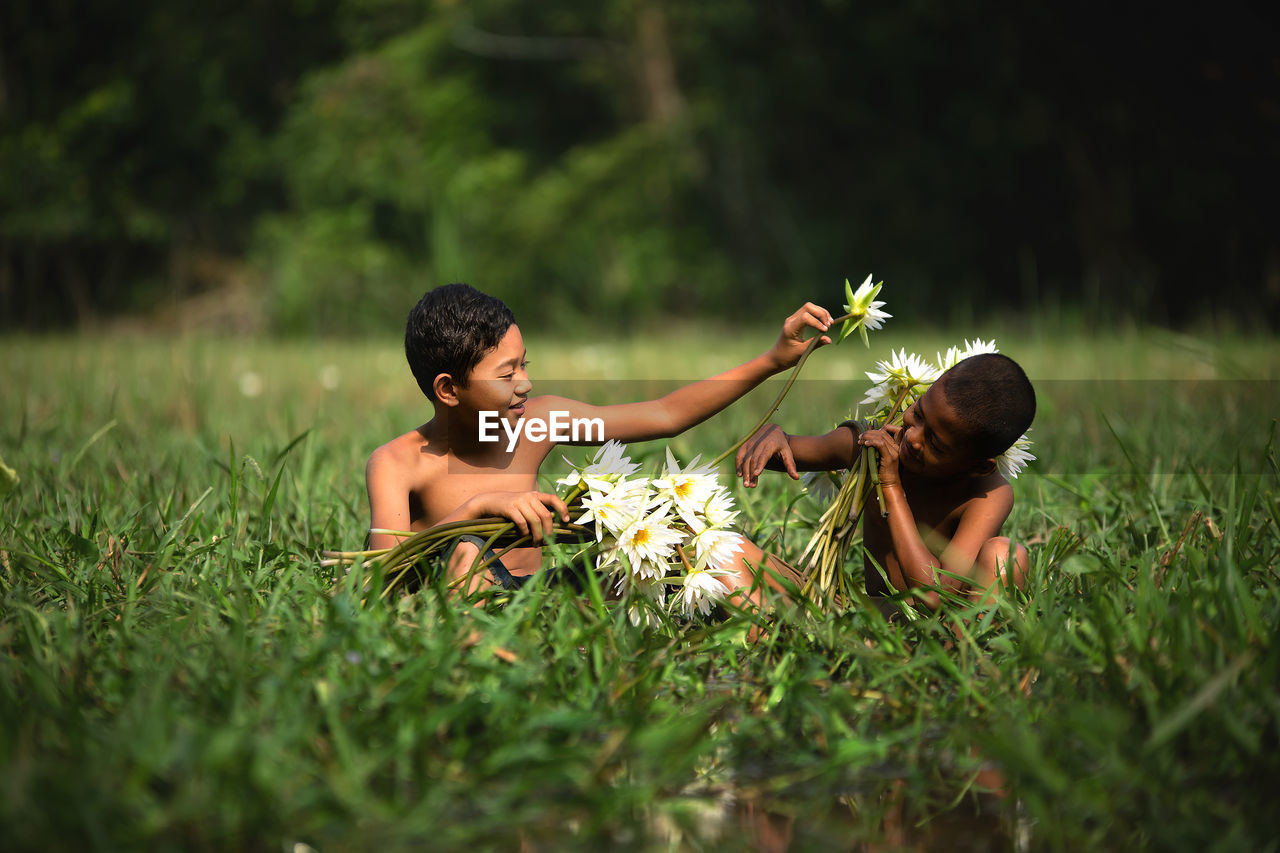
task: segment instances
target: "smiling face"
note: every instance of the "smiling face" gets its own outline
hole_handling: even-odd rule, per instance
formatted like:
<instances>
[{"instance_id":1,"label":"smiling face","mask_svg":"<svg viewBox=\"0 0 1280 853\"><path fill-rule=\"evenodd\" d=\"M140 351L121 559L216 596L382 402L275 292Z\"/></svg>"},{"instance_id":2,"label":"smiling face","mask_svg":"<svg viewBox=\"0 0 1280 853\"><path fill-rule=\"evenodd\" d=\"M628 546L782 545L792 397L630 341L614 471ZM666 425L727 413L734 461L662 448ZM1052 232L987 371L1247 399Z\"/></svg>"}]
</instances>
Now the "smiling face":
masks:
<instances>
[{"instance_id":1,"label":"smiling face","mask_svg":"<svg viewBox=\"0 0 1280 853\"><path fill-rule=\"evenodd\" d=\"M484 354L468 375L466 387L458 387L457 392L459 402L476 411L495 411L505 420L514 420L524 415L524 403L532 387L527 371L526 351L518 326L512 324L496 346Z\"/></svg>"},{"instance_id":2,"label":"smiling face","mask_svg":"<svg viewBox=\"0 0 1280 853\"><path fill-rule=\"evenodd\" d=\"M903 469L922 476L933 477L952 476L970 470L983 461L973 455L970 438L961 417L947 399L944 388L946 375L936 382L904 413L899 464Z\"/></svg>"}]
</instances>

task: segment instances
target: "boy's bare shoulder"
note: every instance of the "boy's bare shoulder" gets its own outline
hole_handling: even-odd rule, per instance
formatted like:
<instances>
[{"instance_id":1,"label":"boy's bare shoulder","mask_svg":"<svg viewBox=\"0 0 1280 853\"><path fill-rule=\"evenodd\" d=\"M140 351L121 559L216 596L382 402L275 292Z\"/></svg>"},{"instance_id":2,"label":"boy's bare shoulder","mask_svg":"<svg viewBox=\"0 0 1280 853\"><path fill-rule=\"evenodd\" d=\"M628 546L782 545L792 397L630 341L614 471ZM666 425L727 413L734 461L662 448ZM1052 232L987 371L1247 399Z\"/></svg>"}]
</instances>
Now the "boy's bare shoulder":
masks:
<instances>
[{"instance_id":1,"label":"boy's bare shoulder","mask_svg":"<svg viewBox=\"0 0 1280 853\"><path fill-rule=\"evenodd\" d=\"M411 486L418 485L441 465L441 455L432 453L430 443L420 430L416 429L399 436L376 448L369 457L366 468L367 479L398 479Z\"/></svg>"},{"instance_id":2,"label":"boy's bare shoulder","mask_svg":"<svg viewBox=\"0 0 1280 853\"><path fill-rule=\"evenodd\" d=\"M1011 511L1013 503L1013 489L1006 479L996 471L980 477L959 477L941 480L926 481L910 484L907 490L912 508L917 514L917 519L934 527L943 527L958 524L962 519L972 517L998 517L1002 520Z\"/></svg>"},{"instance_id":3,"label":"boy's bare shoulder","mask_svg":"<svg viewBox=\"0 0 1280 853\"><path fill-rule=\"evenodd\" d=\"M993 472L987 476L974 478L969 485L968 494L961 499L958 507L963 514L978 512L997 515L1003 520L1011 510L1013 505L1013 490L1011 485L999 472Z\"/></svg>"}]
</instances>

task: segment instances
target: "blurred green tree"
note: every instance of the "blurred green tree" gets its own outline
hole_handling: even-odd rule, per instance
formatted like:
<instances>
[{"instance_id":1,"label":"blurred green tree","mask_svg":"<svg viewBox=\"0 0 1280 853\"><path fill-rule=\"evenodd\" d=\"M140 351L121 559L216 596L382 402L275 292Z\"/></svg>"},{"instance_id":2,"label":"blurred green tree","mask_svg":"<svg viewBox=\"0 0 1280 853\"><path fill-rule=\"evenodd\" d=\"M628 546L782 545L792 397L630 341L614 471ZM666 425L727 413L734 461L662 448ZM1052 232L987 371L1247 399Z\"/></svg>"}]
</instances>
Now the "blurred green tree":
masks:
<instances>
[{"instance_id":1,"label":"blurred green tree","mask_svg":"<svg viewBox=\"0 0 1280 853\"><path fill-rule=\"evenodd\" d=\"M191 6L139 0L120 6L15 0L0 7L0 275L0 326L64 324L183 297L251 258L279 329L385 329L425 287L460 278L505 297L523 317L565 326L585 316L604 323L690 312L754 318L833 291L839 280L872 271L922 318L966 320L979 310L1069 311L1089 320L1130 317L1184 325L1217 315L1276 328L1280 317L1280 53L1276 11L1235 0L1204 14L1032 2L959 6L935 0L880 6L830 0L813 4L586 0L272 0Z\"/></svg>"},{"instance_id":2,"label":"blurred green tree","mask_svg":"<svg viewBox=\"0 0 1280 853\"><path fill-rule=\"evenodd\" d=\"M91 320L98 312L141 306L163 293L178 299L194 282L200 253L241 253L244 243L243 220L253 217L273 191L267 144L299 69L337 57L342 46L328 21L336 0L283 0L249 5L222 0L200 4L11 1L0 5L0 163L0 319L2 324L57 325Z\"/></svg>"},{"instance_id":3,"label":"blurred green tree","mask_svg":"<svg viewBox=\"0 0 1280 853\"><path fill-rule=\"evenodd\" d=\"M275 143L289 192L289 211L263 222L258 258L272 280L273 307L280 324L291 331L343 326L385 329L426 287L463 279L505 298L521 316L535 319L633 316L668 308L677 301L692 308L730 296L729 266L716 243L701 231L695 212L705 170L692 146L657 7L642 4L610 18L608 31L598 37L497 36L477 28L471 13L441 16L309 79ZM525 13L528 4L491 4L498 12Z\"/></svg>"}]
</instances>

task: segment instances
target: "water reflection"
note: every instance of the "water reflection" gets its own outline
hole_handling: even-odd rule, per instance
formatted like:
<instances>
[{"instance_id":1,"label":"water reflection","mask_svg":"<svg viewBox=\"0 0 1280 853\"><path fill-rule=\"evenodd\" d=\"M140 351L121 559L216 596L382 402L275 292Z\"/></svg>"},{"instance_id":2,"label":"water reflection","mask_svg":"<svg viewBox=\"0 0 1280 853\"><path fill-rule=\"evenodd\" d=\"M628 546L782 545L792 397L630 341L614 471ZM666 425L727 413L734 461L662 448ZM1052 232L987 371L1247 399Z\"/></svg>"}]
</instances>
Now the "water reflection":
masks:
<instances>
[{"instance_id":1,"label":"water reflection","mask_svg":"<svg viewBox=\"0 0 1280 853\"><path fill-rule=\"evenodd\" d=\"M893 851L958 851L965 853L1004 853L1029 849L1025 831L1019 827L1003 775L990 767L979 772L968 791L953 804L938 805L943 796L955 797L955 791L938 791L913 801L910 784L903 778L892 780L878 792L841 797L827 814L799 817L751 800L737 804L737 819L741 841L746 849L769 853L816 850L845 850L860 853L889 853Z\"/></svg>"}]
</instances>

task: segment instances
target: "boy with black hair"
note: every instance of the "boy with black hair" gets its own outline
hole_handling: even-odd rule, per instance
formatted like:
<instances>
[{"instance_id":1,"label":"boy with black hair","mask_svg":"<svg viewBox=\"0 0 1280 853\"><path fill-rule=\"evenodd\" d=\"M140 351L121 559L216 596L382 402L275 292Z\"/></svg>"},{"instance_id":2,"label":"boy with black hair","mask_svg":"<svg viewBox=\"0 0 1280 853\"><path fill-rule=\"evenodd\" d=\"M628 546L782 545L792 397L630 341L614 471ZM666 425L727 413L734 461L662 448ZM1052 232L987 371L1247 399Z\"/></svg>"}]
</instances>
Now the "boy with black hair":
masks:
<instances>
[{"instance_id":1,"label":"boy with black hair","mask_svg":"<svg viewBox=\"0 0 1280 853\"><path fill-rule=\"evenodd\" d=\"M864 513L863 534L865 586L874 600L890 594L877 567L882 567L894 591L905 592L920 589L914 600L933 611L942 604L938 586L982 601L1000 582L1023 586L1028 565L1027 549L998 534L1013 507L1013 488L997 469L995 458L1009 448L1031 425L1036 405L1034 390L1021 367L1005 355L986 353L967 357L948 370L903 414L903 425L861 431L850 421L822 436L792 436L773 424L766 425L741 447L735 465L745 487L755 487L762 469L784 470L797 480L801 471L847 469L867 447L879 452L879 479L884 501L884 515L871 509Z\"/></svg>"},{"instance_id":2,"label":"boy with black hair","mask_svg":"<svg viewBox=\"0 0 1280 853\"><path fill-rule=\"evenodd\" d=\"M568 509L557 495L537 490L537 469L556 443L599 445L611 439L626 443L673 436L711 417L770 376L795 364L806 349L805 327L825 332L833 319L827 310L808 303L785 320L780 338L767 352L713 378L693 383L655 400L601 407L557 396L532 397L524 343L511 311L499 300L463 284L450 284L427 292L407 316L405 354L417 382L434 407L434 418L374 450L365 471L371 511L370 548L392 548L401 538L381 530L418 531L444 523L493 516L508 518L538 546L552 529L553 515L569 522ZM728 600L740 604L760 605L756 567L787 570L744 539L736 575L724 578L732 590ZM487 582L516 587L542 565L540 547L514 549L492 564L486 577L473 577L468 593ZM462 539L448 558L447 573L455 581L466 576L483 541ZM598 424L598 430L558 438L548 425Z\"/></svg>"}]
</instances>

